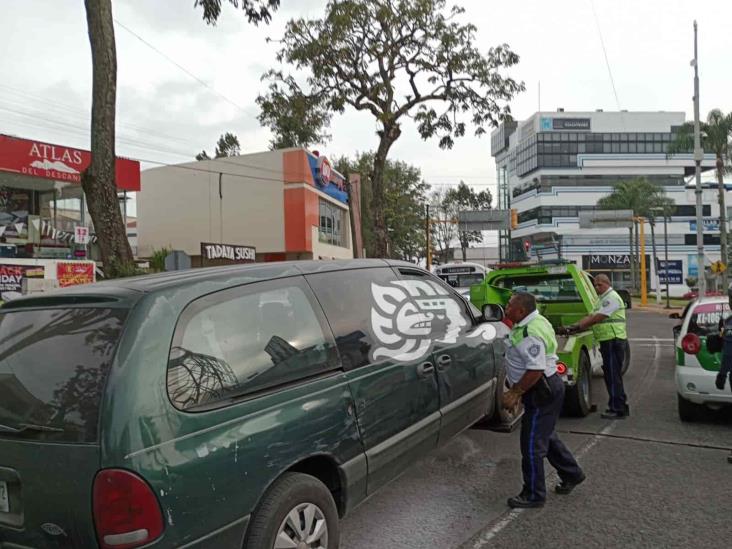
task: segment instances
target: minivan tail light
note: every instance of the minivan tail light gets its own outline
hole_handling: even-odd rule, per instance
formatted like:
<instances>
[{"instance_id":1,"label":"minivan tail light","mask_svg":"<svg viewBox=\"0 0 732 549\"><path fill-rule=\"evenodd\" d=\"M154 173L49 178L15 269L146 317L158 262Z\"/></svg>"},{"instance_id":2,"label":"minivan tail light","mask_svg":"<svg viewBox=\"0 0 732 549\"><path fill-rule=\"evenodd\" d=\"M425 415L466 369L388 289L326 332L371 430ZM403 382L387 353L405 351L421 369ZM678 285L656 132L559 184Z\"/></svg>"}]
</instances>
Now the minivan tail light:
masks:
<instances>
[{"instance_id":1,"label":"minivan tail light","mask_svg":"<svg viewBox=\"0 0 732 549\"><path fill-rule=\"evenodd\" d=\"M150 486L140 477L129 471L118 469L107 469L99 472L94 480L93 493L93 512L99 545L104 549L133 549L149 543L161 536L164 528L162 513L156 497Z\"/></svg>"},{"instance_id":2,"label":"minivan tail light","mask_svg":"<svg viewBox=\"0 0 732 549\"><path fill-rule=\"evenodd\" d=\"M694 355L699 353L701 349L701 340L698 335L691 333L687 333L682 339L681 344L682 348L685 353Z\"/></svg>"}]
</instances>

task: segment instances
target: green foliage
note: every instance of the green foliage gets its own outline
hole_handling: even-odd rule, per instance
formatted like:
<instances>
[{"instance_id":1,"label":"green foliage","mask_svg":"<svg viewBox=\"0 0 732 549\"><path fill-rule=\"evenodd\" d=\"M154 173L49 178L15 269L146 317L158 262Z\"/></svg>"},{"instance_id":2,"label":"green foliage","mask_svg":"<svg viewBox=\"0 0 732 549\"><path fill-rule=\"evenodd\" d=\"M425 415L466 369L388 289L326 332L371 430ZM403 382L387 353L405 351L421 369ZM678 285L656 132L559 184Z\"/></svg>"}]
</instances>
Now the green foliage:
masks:
<instances>
[{"instance_id":1,"label":"green foliage","mask_svg":"<svg viewBox=\"0 0 732 549\"><path fill-rule=\"evenodd\" d=\"M486 210L491 209L492 196L489 190L477 192L462 181L461 181L458 187L449 189L446 194L445 199L448 205L454 212L456 218L461 211L480 210ZM466 259L467 250L471 243L480 243L483 239L482 232L478 231L468 231L461 229L458 224L457 230L457 234L460 244L464 262Z\"/></svg>"},{"instance_id":2,"label":"green foliage","mask_svg":"<svg viewBox=\"0 0 732 549\"><path fill-rule=\"evenodd\" d=\"M216 145L214 159L236 156L240 155L240 144L237 136L232 133L228 132L221 135ZM201 153L197 154L195 158L197 161L206 160L210 160L211 158L204 149Z\"/></svg>"},{"instance_id":3,"label":"green foliage","mask_svg":"<svg viewBox=\"0 0 732 549\"><path fill-rule=\"evenodd\" d=\"M643 177L618 183L611 194L598 200L597 207L604 210L620 210L627 209L632 210L635 216L646 217L652 225L657 217L665 215L669 216L674 212L675 202L667 196L663 187L655 185ZM663 212L656 211L659 207Z\"/></svg>"},{"instance_id":4,"label":"green foliage","mask_svg":"<svg viewBox=\"0 0 732 549\"><path fill-rule=\"evenodd\" d=\"M141 275L145 273L133 262L123 262L116 259L113 259L109 268L105 270L105 276L107 279L124 278Z\"/></svg>"},{"instance_id":5,"label":"green foliage","mask_svg":"<svg viewBox=\"0 0 732 549\"><path fill-rule=\"evenodd\" d=\"M442 263L446 263L450 261L450 255L452 248L452 242L458 237L457 225L453 222L457 216L454 203L448 199L448 190L444 188L439 188L431 193L430 200L431 238L436 262Z\"/></svg>"},{"instance_id":6,"label":"green foliage","mask_svg":"<svg viewBox=\"0 0 732 549\"><path fill-rule=\"evenodd\" d=\"M719 159L723 159L725 166L729 165L732 154L732 113L724 114L720 109L713 109L708 115L706 122L700 122L701 144L705 152L712 153ZM676 139L669 145L669 154L692 153L694 146L694 124L690 122L683 125L676 134Z\"/></svg>"},{"instance_id":7,"label":"green foliage","mask_svg":"<svg viewBox=\"0 0 732 549\"><path fill-rule=\"evenodd\" d=\"M510 116L509 101L525 87L506 75L506 69L518 63L519 57L505 44L489 49L484 55L476 44L476 26L461 21L464 10L456 5L448 9L446 0L329 0L324 17L312 20L302 18L289 21L277 59L303 75L304 89L295 84L293 77L272 69L263 77L271 82L269 95L259 100L264 123L287 129L292 114L302 109L297 105L304 103L311 109L311 120L327 125L330 113L344 111L348 108L369 113L377 124L379 141L371 174L373 201L376 211L374 226L379 254L384 252L387 238L386 223L381 213L386 197L384 170L390 148L401 135L401 123L406 118L414 119L422 139L436 138L441 148L452 148L455 138L465 135L468 124L473 124L475 135L482 135L491 126ZM273 107L289 100L295 105L290 109L284 109L280 119Z\"/></svg>"},{"instance_id":8,"label":"green foliage","mask_svg":"<svg viewBox=\"0 0 732 549\"><path fill-rule=\"evenodd\" d=\"M150 270L154 272L161 272L165 271L165 258L172 252L172 248L164 247L160 249L154 250L149 260L150 264Z\"/></svg>"},{"instance_id":9,"label":"green foliage","mask_svg":"<svg viewBox=\"0 0 732 549\"><path fill-rule=\"evenodd\" d=\"M441 263L451 262L452 243L457 239L460 244L464 261L471 243L482 243L482 233L478 231L470 231L462 230L456 222L460 212L471 210L485 210L491 208L492 196L489 190L477 192L462 181L457 187L439 189L433 192L430 197L431 214L432 224L431 235L436 252L436 256Z\"/></svg>"},{"instance_id":10,"label":"green foliage","mask_svg":"<svg viewBox=\"0 0 732 549\"><path fill-rule=\"evenodd\" d=\"M270 143L271 150L295 147L302 147L306 148L318 143L324 143L330 140L331 136L324 128L329 125L332 115L330 111L321 108L322 97L305 94L293 77L279 74L278 78L269 84L269 92L267 96L259 96L256 101L260 108L258 119L263 126L267 126L272 132L274 136Z\"/></svg>"},{"instance_id":11,"label":"green foliage","mask_svg":"<svg viewBox=\"0 0 732 549\"><path fill-rule=\"evenodd\" d=\"M385 180L386 200L384 206L384 213L388 228L390 257L411 261L415 261L425 256L426 245L425 224L425 207L428 185L422 181L419 169L404 162L391 160L386 163ZM376 239L373 228L374 215L372 205L373 196L371 181L368 175L373 169L374 153L360 153L354 159L344 158L338 159L334 164L335 168L347 177L352 173L361 173L362 232L368 257L376 257Z\"/></svg>"},{"instance_id":12,"label":"green foliage","mask_svg":"<svg viewBox=\"0 0 732 549\"><path fill-rule=\"evenodd\" d=\"M280 6L280 0L227 0L230 4L237 8L240 4L249 22L256 24L262 21L268 24L271 19L272 13ZM203 19L210 25L215 25L221 13L221 6L222 0L194 0L194 8L201 6L203 10Z\"/></svg>"}]
</instances>

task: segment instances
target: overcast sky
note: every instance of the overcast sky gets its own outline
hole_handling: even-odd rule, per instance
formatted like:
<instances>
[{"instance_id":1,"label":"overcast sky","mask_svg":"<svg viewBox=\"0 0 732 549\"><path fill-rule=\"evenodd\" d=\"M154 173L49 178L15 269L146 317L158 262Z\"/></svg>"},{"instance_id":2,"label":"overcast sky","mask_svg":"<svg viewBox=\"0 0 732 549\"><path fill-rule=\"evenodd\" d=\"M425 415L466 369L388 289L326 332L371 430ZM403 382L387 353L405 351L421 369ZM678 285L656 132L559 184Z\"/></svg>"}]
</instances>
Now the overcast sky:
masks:
<instances>
[{"instance_id":1,"label":"overcast sky","mask_svg":"<svg viewBox=\"0 0 732 549\"><path fill-rule=\"evenodd\" d=\"M528 88L511 105L516 118L524 119L538 109L537 83L541 81L541 110L571 110L618 109L684 111L692 115L692 21L697 18L700 28L701 113L715 107L732 111L732 78L730 74L732 2L716 0L594 0L597 21L590 0L458 0L476 27L481 48L507 42L522 58L511 74ZM294 17L319 17L326 0L285 0L269 26L249 26L240 11L226 5L217 28L206 26L191 0L113 0L115 19L207 84L201 84L120 26L116 28L118 60L118 155L170 163L190 161L203 148L211 152L218 136L228 130L238 134L244 153L266 150L270 133L258 126L255 99L264 88L259 76L275 65L276 44L266 44L266 37L280 37L287 20ZM91 62L83 0L2 0L0 75L0 132L87 149L91 90ZM495 170L489 151L489 137L464 136L451 151L441 151L435 141L422 141L408 123L391 156L418 166L429 183L436 185L457 184L461 179L479 188L494 188ZM330 157L376 148L375 124L369 115L350 113L334 118L331 143L317 148ZM611 84L597 24L601 28L617 92L617 101Z\"/></svg>"}]
</instances>

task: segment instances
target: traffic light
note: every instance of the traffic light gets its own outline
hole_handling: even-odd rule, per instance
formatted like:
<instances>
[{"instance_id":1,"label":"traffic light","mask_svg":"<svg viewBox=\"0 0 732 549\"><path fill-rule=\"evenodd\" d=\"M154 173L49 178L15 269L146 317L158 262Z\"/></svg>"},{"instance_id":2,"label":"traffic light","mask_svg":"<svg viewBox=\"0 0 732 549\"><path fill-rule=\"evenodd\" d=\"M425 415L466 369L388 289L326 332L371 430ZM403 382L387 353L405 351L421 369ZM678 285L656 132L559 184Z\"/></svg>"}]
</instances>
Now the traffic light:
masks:
<instances>
[{"instance_id":1,"label":"traffic light","mask_svg":"<svg viewBox=\"0 0 732 549\"><path fill-rule=\"evenodd\" d=\"M511 209L511 229L513 230L517 229L518 225L518 214L517 209L513 208L515 209Z\"/></svg>"}]
</instances>

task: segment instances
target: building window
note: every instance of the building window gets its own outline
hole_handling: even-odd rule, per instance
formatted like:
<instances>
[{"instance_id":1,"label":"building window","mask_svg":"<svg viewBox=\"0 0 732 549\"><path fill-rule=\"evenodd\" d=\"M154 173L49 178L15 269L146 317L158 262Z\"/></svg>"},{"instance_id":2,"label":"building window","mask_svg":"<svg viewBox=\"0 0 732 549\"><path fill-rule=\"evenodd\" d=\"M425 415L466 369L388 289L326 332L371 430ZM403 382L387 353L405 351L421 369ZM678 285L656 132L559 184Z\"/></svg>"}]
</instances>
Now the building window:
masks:
<instances>
[{"instance_id":1,"label":"building window","mask_svg":"<svg viewBox=\"0 0 732 549\"><path fill-rule=\"evenodd\" d=\"M325 243L346 248L348 240L345 232L347 225L345 218L346 212L345 210L321 198L319 205L320 214L319 233L319 241Z\"/></svg>"}]
</instances>

